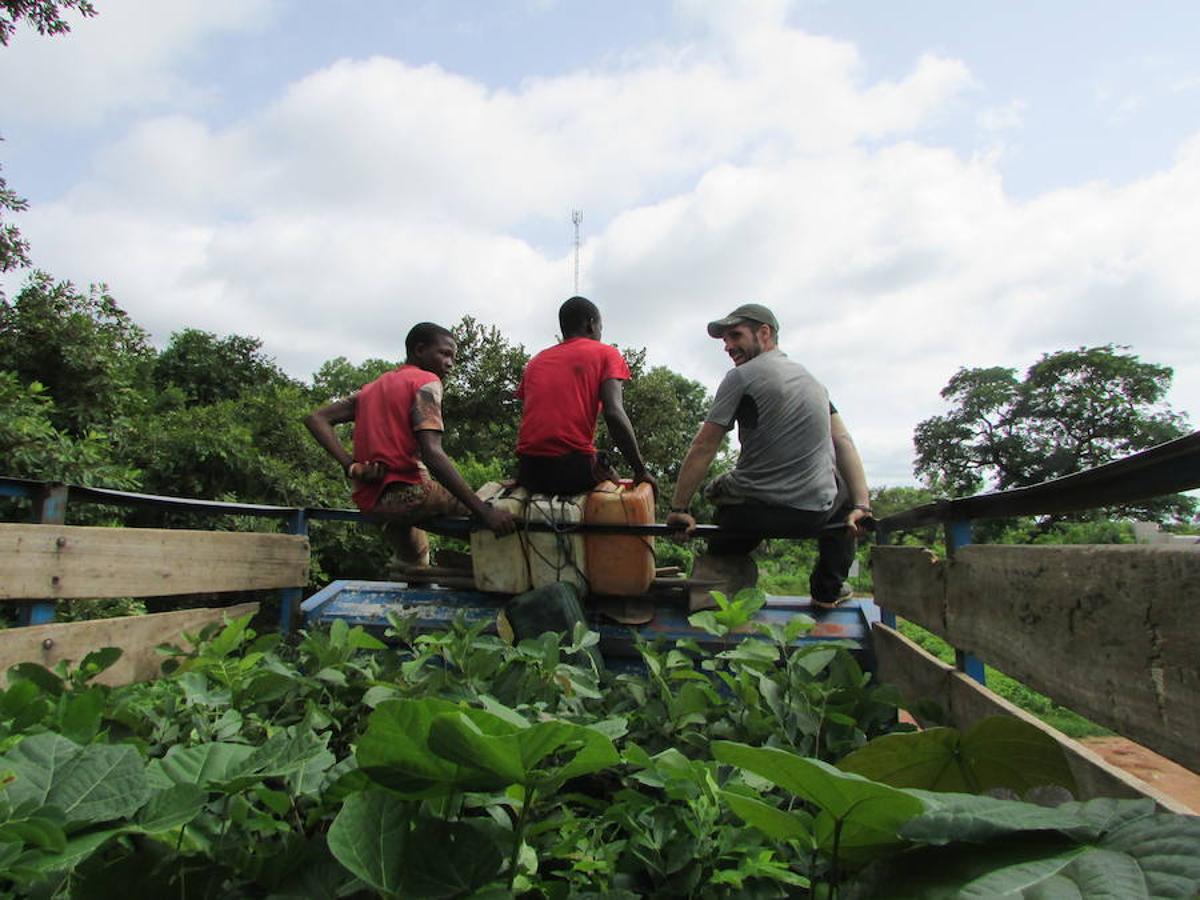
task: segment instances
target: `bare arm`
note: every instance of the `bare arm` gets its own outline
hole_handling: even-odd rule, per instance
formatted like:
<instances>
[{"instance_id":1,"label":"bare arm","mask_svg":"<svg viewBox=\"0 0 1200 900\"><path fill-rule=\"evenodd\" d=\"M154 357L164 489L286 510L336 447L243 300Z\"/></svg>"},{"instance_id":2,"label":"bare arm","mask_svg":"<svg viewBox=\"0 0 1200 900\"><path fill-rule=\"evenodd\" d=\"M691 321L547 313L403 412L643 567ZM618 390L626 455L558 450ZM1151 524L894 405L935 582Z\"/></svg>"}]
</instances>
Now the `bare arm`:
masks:
<instances>
[{"instance_id":1,"label":"bare arm","mask_svg":"<svg viewBox=\"0 0 1200 900\"><path fill-rule=\"evenodd\" d=\"M711 422L705 421L695 436L687 454L683 460L671 503L672 512L668 516L666 524L675 525L689 533L695 528L696 520L687 510L693 496L706 475L729 429Z\"/></svg>"},{"instance_id":2,"label":"bare arm","mask_svg":"<svg viewBox=\"0 0 1200 900\"><path fill-rule=\"evenodd\" d=\"M831 431L835 455L835 464L848 489L851 503L860 508L855 508L847 518L847 524L854 527L860 536L866 531L857 523L869 515L869 491L863 463L852 438L839 413L831 413Z\"/></svg>"},{"instance_id":3,"label":"bare arm","mask_svg":"<svg viewBox=\"0 0 1200 900\"><path fill-rule=\"evenodd\" d=\"M417 430L415 434L419 444L423 461L430 472L447 490L468 507L472 514L498 535L511 534L516 530L516 522L508 512L488 505L481 501L458 471L442 447L442 432L431 430Z\"/></svg>"},{"instance_id":4,"label":"bare arm","mask_svg":"<svg viewBox=\"0 0 1200 900\"><path fill-rule=\"evenodd\" d=\"M315 410L305 417L304 423L319 445L336 460L347 475L354 459L338 437L334 429L335 425L354 421L357 405L358 392Z\"/></svg>"},{"instance_id":5,"label":"bare arm","mask_svg":"<svg viewBox=\"0 0 1200 900\"><path fill-rule=\"evenodd\" d=\"M633 471L635 483L649 482L657 494L657 482L648 472L640 453L631 423L623 406L623 382L618 379L606 379L600 385L600 398L607 427L614 441Z\"/></svg>"}]
</instances>

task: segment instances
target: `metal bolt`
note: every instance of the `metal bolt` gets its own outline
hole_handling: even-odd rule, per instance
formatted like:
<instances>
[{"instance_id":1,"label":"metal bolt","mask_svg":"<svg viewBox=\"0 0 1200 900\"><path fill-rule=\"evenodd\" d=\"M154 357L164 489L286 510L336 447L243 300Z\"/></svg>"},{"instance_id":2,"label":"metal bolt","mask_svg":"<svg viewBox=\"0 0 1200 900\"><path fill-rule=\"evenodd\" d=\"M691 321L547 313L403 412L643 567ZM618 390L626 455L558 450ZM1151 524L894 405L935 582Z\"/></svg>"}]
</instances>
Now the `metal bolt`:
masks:
<instances>
[{"instance_id":1,"label":"metal bolt","mask_svg":"<svg viewBox=\"0 0 1200 900\"><path fill-rule=\"evenodd\" d=\"M60 577L56 575L51 577L52 585L58 586L60 582Z\"/></svg>"},{"instance_id":2,"label":"metal bolt","mask_svg":"<svg viewBox=\"0 0 1200 900\"><path fill-rule=\"evenodd\" d=\"M60 549L64 548L67 544L67 540L64 536L59 536L56 540L56 547Z\"/></svg>"},{"instance_id":3,"label":"metal bolt","mask_svg":"<svg viewBox=\"0 0 1200 900\"><path fill-rule=\"evenodd\" d=\"M54 642L52 638L47 638L43 640L42 645L43 649L48 651L54 646Z\"/></svg>"}]
</instances>

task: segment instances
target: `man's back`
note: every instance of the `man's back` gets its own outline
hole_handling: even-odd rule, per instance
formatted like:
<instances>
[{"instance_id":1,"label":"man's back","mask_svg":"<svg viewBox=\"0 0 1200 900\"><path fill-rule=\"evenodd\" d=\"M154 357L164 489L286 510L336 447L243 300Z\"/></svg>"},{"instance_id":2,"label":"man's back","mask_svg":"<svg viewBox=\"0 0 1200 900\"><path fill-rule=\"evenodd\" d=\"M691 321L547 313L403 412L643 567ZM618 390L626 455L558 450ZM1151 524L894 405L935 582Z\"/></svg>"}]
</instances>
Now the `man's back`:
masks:
<instances>
[{"instance_id":1,"label":"man's back","mask_svg":"<svg viewBox=\"0 0 1200 900\"><path fill-rule=\"evenodd\" d=\"M836 497L835 466L830 426L830 407L827 390L801 365L778 351L770 349L728 372L720 387L708 420L726 428L737 422L742 450L729 485L743 496L772 504L810 510L827 510Z\"/></svg>"}]
</instances>

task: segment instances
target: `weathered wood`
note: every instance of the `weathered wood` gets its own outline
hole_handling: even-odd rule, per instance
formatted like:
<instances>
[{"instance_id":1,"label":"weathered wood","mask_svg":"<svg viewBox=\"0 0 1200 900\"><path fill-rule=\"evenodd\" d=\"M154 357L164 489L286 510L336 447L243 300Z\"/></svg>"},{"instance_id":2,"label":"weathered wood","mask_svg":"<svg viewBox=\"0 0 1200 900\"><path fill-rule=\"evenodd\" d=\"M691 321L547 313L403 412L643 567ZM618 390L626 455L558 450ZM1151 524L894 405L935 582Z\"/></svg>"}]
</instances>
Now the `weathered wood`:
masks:
<instances>
[{"instance_id":1,"label":"weathered wood","mask_svg":"<svg viewBox=\"0 0 1200 900\"><path fill-rule=\"evenodd\" d=\"M1200 617L1200 552L1190 547L1152 546L1023 546L978 545L961 548L952 560L931 562L921 549L878 547L872 561L878 602L1060 703L1196 771L1200 771L1200 631L1194 625Z\"/></svg>"},{"instance_id":2,"label":"weathered wood","mask_svg":"<svg viewBox=\"0 0 1200 900\"><path fill-rule=\"evenodd\" d=\"M990 664L1036 690L1195 771L1200 771L1200 598L1200 552L1187 547L1126 546L1014 546L984 545L961 548L946 571L946 622L951 644L971 651Z\"/></svg>"},{"instance_id":3,"label":"weathered wood","mask_svg":"<svg viewBox=\"0 0 1200 900\"><path fill-rule=\"evenodd\" d=\"M877 545L871 548L870 562L875 602L887 610L919 624L946 640L944 568L932 551L919 547Z\"/></svg>"},{"instance_id":4,"label":"weathered wood","mask_svg":"<svg viewBox=\"0 0 1200 900\"><path fill-rule=\"evenodd\" d=\"M306 537L260 533L11 524L0 524L0 600L162 596L303 586L307 581L309 547Z\"/></svg>"},{"instance_id":5,"label":"weathered wood","mask_svg":"<svg viewBox=\"0 0 1200 900\"><path fill-rule=\"evenodd\" d=\"M154 650L161 643L183 644L182 632L196 633L206 624L257 612L260 604L248 603L224 608L202 608L137 616L35 626L6 630L0 633L0 672L6 672L11 666L24 662L35 662L50 668L65 659L77 664L90 652L106 647L119 647L124 651L117 663L96 678L97 682L114 686L153 679L161 675L161 665L165 658Z\"/></svg>"},{"instance_id":6,"label":"weathered wood","mask_svg":"<svg viewBox=\"0 0 1200 900\"><path fill-rule=\"evenodd\" d=\"M1095 752L1047 725L925 651L895 630L877 623L871 630L879 680L897 688L910 706L920 700L932 700L945 710L953 727L964 729L974 722L992 715L1010 715L1028 722L1051 737L1062 746L1076 781L1081 800L1099 797L1149 797L1165 810L1184 814L1194 812L1180 802L1107 762Z\"/></svg>"}]
</instances>

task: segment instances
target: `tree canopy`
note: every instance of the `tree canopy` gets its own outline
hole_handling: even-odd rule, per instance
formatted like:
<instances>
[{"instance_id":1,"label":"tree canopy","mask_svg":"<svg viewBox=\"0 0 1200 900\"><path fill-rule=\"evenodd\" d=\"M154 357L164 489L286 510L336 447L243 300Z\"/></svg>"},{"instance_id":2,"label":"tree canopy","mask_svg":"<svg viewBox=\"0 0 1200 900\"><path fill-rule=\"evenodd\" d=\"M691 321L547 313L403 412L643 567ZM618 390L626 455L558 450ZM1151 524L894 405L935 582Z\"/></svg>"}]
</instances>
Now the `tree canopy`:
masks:
<instances>
[{"instance_id":1,"label":"tree canopy","mask_svg":"<svg viewBox=\"0 0 1200 900\"><path fill-rule=\"evenodd\" d=\"M1031 485L1088 469L1187 434L1187 421L1164 401L1174 373L1169 367L1141 361L1128 347L1108 344L1044 354L1019 380L1014 369L1001 367L960 368L940 394L953 405L949 413L919 422L913 436L917 454L914 471L933 491L964 497L986 488L1001 490ZM1136 510L1159 519L1167 510L1184 513L1194 505L1181 498L1166 504L1151 504Z\"/></svg>"}]
</instances>

